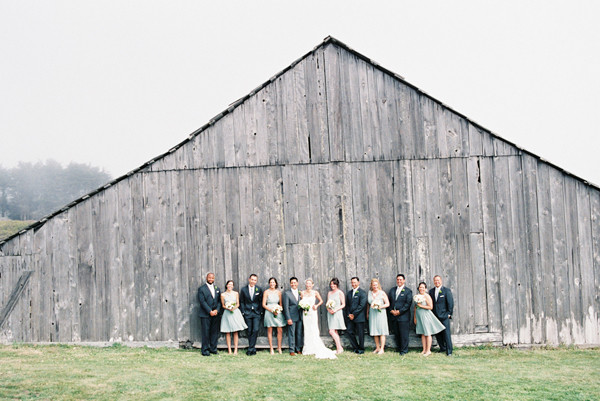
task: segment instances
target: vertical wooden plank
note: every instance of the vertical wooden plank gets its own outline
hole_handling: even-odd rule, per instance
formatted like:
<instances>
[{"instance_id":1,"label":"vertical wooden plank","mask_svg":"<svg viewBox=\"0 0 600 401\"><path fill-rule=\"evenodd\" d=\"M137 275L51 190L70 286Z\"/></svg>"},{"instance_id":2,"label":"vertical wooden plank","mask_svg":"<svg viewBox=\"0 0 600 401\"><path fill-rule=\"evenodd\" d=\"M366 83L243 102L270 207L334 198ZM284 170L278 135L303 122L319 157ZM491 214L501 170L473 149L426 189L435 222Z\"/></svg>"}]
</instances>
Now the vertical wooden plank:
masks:
<instances>
[{"instance_id":1,"label":"vertical wooden plank","mask_svg":"<svg viewBox=\"0 0 600 401\"><path fill-rule=\"evenodd\" d=\"M71 207L67 213L67 256L68 276L69 308L71 335L70 341L81 342L80 333L80 327L77 284L78 280L77 246L76 231L76 207ZM26 289L28 297L27 300L27 314L30 315L29 309L31 300L30 295L30 287ZM31 259L28 254L25 258L28 267L31 262ZM32 341L29 337L29 323L26 328L28 341ZM27 320L31 319L29 316Z\"/></svg>"},{"instance_id":2,"label":"vertical wooden plank","mask_svg":"<svg viewBox=\"0 0 600 401\"><path fill-rule=\"evenodd\" d=\"M470 231L472 233L483 233L482 195L480 168L480 157L470 157L466 160L467 166L467 180L468 202L468 207Z\"/></svg>"},{"instance_id":3,"label":"vertical wooden plank","mask_svg":"<svg viewBox=\"0 0 600 401\"><path fill-rule=\"evenodd\" d=\"M173 193L172 186L173 172L169 171L159 174L158 178L159 192L158 204L161 234L159 251L161 256L161 273L158 279L160 282L160 291L159 298L160 306L161 334L160 339L163 341L172 341L176 340L177 321L176 306L176 296L175 292L176 278L174 258L174 240L175 242L173 207L172 200ZM219 157L222 159L222 153Z\"/></svg>"},{"instance_id":4,"label":"vertical wooden plank","mask_svg":"<svg viewBox=\"0 0 600 401\"><path fill-rule=\"evenodd\" d=\"M343 105L348 116L349 124L349 130L345 131L345 143L348 145L346 151L347 161L357 161L364 160L365 150L363 140L363 129L361 117L363 107L360 96L360 81L358 64L359 60L352 53L343 54L345 65L342 66L347 72L346 96L342 97L346 101Z\"/></svg>"},{"instance_id":5,"label":"vertical wooden plank","mask_svg":"<svg viewBox=\"0 0 600 401\"><path fill-rule=\"evenodd\" d=\"M376 165L377 169L376 174L378 197L378 218L380 222L381 258L382 274L381 276L386 288L394 284L397 273L397 267L398 265L396 257L395 221L394 192L394 163L390 162L381 162Z\"/></svg>"},{"instance_id":6,"label":"vertical wooden plank","mask_svg":"<svg viewBox=\"0 0 600 401\"><path fill-rule=\"evenodd\" d=\"M300 163L310 163L309 146L309 135L307 121L307 109L305 83L304 66L305 60L304 60L287 73L293 77L292 89L291 87L293 98L293 108L295 116L294 120L296 123L295 132L297 136L296 142L297 146L293 161Z\"/></svg>"},{"instance_id":7,"label":"vertical wooden plank","mask_svg":"<svg viewBox=\"0 0 600 401\"><path fill-rule=\"evenodd\" d=\"M279 164L280 158L278 144L279 133L282 129L283 121L279 119L282 107L280 103L281 101L277 81L275 81L264 88L264 96L265 101L263 105L265 108L264 114L266 119L267 143L266 147L269 165Z\"/></svg>"},{"instance_id":8,"label":"vertical wooden plank","mask_svg":"<svg viewBox=\"0 0 600 401\"><path fill-rule=\"evenodd\" d=\"M469 146L467 156L479 156L483 155L483 136L484 134L481 129L472 124L473 123L468 122L468 136Z\"/></svg>"},{"instance_id":9,"label":"vertical wooden plank","mask_svg":"<svg viewBox=\"0 0 600 401\"><path fill-rule=\"evenodd\" d=\"M107 312L108 316L108 339L111 341L122 341L122 330L120 324L121 296L122 270L122 261L118 256L119 232L118 209L118 191L117 186L111 186L103 191L105 200L105 218L108 223L106 229L107 238L106 243L107 268L106 279Z\"/></svg>"},{"instance_id":10,"label":"vertical wooden plank","mask_svg":"<svg viewBox=\"0 0 600 401\"><path fill-rule=\"evenodd\" d=\"M251 98L254 105L255 135L255 143L256 165L267 165L270 159L269 150L269 135L267 125L267 104L270 100L269 95L270 93L264 88Z\"/></svg>"},{"instance_id":11,"label":"vertical wooden plank","mask_svg":"<svg viewBox=\"0 0 600 401\"><path fill-rule=\"evenodd\" d=\"M542 343L545 338L545 332L543 327L544 315L544 298L542 281L543 275L540 257L540 230L538 204L537 160L531 156L527 155L523 155L522 159L523 177L523 186L525 209L525 217L527 260L527 264L529 272L528 280L531 297L531 308L530 312L531 330L531 339L533 343L538 344Z\"/></svg>"},{"instance_id":12,"label":"vertical wooden plank","mask_svg":"<svg viewBox=\"0 0 600 401\"><path fill-rule=\"evenodd\" d=\"M340 53L342 51L339 47L330 44L325 47L324 51L325 77L327 119L329 138L330 160L335 161L339 161L344 160L344 136L343 121L347 118L343 111L341 93L343 87L341 78Z\"/></svg>"},{"instance_id":13,"label":"vertical wooden plank","mask_svg":"<svg viewBox=\"0 0 600 401\"><path fill-rule=\"evenodd\" d=\"M297 167L288 165L282 167L284 204L284 214L285 236L287 243L299 243L298 227L300 223L298 212L299 214L298 191L298 184L296 180L296 173Z\"/></svg>"},{"instance_id":14,"label":"vertical wooden plank","mask_svg":"<svg viewBox=\"0 0 600 401\"><path fill-rule=\"evenodd\" d=\"M175 291L173 300L175 311L175 325L176 339L181 341L190 339L190 322L189 313L191 309L191 303L189 302L188 271L187 249L189 245L186 228L185 172L181 171L174 171L172 175L171 186L171 200L173 220L174 238L173 248L174 250L173 260L174 278L174 285Z\"/></svg>"},{"instance_id":15,"label":"vertical wooden plank","mask_svg":"<svg viewBox=\"0 0 600 401\"><path fill-rule=\"evenodd\" d=\"M68 237L67 214L64 212L53 218L52 231L52 235L54 239L51 251L53 260L53 286L52 290L54 295L54 313L56 317L55 326L55 341L64 342L71 341L71 325L72 321L70 308L72 303L70 297L71 293L68 284L68 270L69 266L68 253Z\"/></svg>"},{"instance_id":16,"label":"vertical wooden plank","mask_svg":"<svg viewBox=\"0 0 600 401\"><path fill-rule=\"evenodd\" d=\"M268 222L269 216L269 212L267 207L266 188L268 184L266 175L267 167L253 169L250 171L252 184L252 193L253 219L252 226L253 230L254 252L256 259L254 266L259 267L264 273L266 279L272 275L272 267L267 264L269 251L268 230L269 226Z\"/></svg>"},{"instance_id":17,"label":"vertical wooden plank","mask_svg":"<svg viewBox=\"0 0 600 401\"><path fill-rule=\"evenodd\" d=\"M148 269L147 273L148 295L149 326L148 335L148 340L153 341L159 341L162 337L162 322L161 315L162 309L161 298L162 290L161 286L162 270L162 259L161 255L163 230L160 214L161 193L160 188L159 178L162 173L150 173L144 175L144 196L146 201L145 206L146 228Z\"/></svg>"},{"instance_id":18,"label":"vertical wooden plank","mask_svg":"<svg viewBox=\"0 0 600 401\"><path fill-rule=\"evenodd\" d=\"M234 280L237 288L241 288L241 284L245 284L244 278L239 274L239 265L246 262L239 259L238 252L238 239L240 236L240 211L239 178L238 169L229 169L225 171L225 190L227 197L226 207L227 211L226 223L227 227L226 232L230 235L231 249L230 248L232 276L230 278Z\"/></svg>"},{"instance_id":19,"label":"vertical wooden plank","mask_svg":"<svg viewBox=\"0 0 600 401\"><path fill-rule=\"evenodd\" d=\"M253 221L253 209L252 178L248 169L241 169L239 172L239 192L240 238L241 242L239 245L239 261L240 271L244 280L244 284L249 274L253 273L257 266L252 258L253 253L252 244L252 239L253 231L252 227Z\"/></svg>"},{"instance_id":20,"label":"vertical wooden plank","mask_svg":"<svg viewBox=\"0 0 600 401\"><path fill-rule=\"evenodd\" d=\"M368 240L370 234L369 207L367 181L364 163L355 163L350 166L352 174L352 180L351 178L354 228L354 235L356 251L356 263L357 275L360 277L370 277L371 273L369 245Z\"/></svg>"},{"instance_id":21,"label":"vertical wooden plank","mask_svg":"<svg viewBox=\"0 0 600 401\"><path fill-rule=\"evenodd\" d=\"M549 344L559 344L557 316L557 295L555 289L554 258L553 249L553 244L554 238L553 233L551 195L550 184L550 167L544 163L538 163L537 187L540 242L540 265L542 274L543 298L544 312L542 316L544 318L543 323L545 334L545 342Z\"/></svg>"},{"instance_id":22,"label":"vertical wooden plank","mask_svg":"<svg viewBox=\"0 0 600 401\"><path fill-rule=\"evenodd\" d=\"M218 124L221 124L221 132L223 143L223 149L224 167L230 167L236 165L235 152L235 144L234 121L234 116L230 113L221 119ZM184 146L189 146L189 143Z\"/></svg>"},{"instance_id":23,"label":"vertical wooden plank","mask_svg":"<svg viewBox=\"0 0 600 401\"><path fill-rule=\"evenodd\" d=\"M287 274L285 268L285 246L284 213L283 206L284 202L283 191L283 181L280 167L270 167L266 170L267 176L265 190L265 195L268 208L268 250L269 248L268 262L272 269L274 276L279 277L282 286L286 284Z\"/></svg>"},{"instance_id":24,"label":"vertical wooden plank","mask_svg":"<svg viewBox=\"0 0 600 401\"><path fill-rule=\"evenodd\" d=\"M594 290L593 247L591 195L599 191L587 186L578 180L576 184L577 208L577 221L579 242L580 268L581 305L582 307L581 313L583 337L585 343L592 344L599 339L597 314L594 313L594 296L596 291Z\"/></svg>"},{"instance_id":25,"label":"vertical wooden plank","mask_svg":"<svg viewBox=\"0 0 600 401\"><path fill-rule=\"evenodd\" d=\"M120 299L121 299L120 318L120 322L121 334L123 341L134 341L136 324L135 307L135 279L133 237L139 234L133 230L134 223L133 220L133 205L132 182L131 178L121 181L118 185L118 198L119 206L118 210L119 228L118 248L119 258L121 262L121 277L122 281Z\"/></svg>"},{"instance_id":26,"label":"vertical wooden plank","mask_svg":"<svg viewBox=\"0 0 600 401\"><path fill-rule=\"evenodd\" d=\"M579 217L577 195L577 184L578 180L569 176L565 176L564 180L565 188L566 235L568 278L569 316L571 324L572 342L576 344L585 344L585 336L583 326L583 318L581 294L582 293L581 276L581 241L579 237Z\"/></svg>"},{"instance_id":27,"label":"vertical wooden plank","mask_svg":"<svg viewBox=\"0 0 600 401\"><path fill-rule=\"evenodd\" d=\"M371 84L370 89L373 93L372 97L374 102L369 109L376 109L371 114L372 124L378 128L375 130L376 136L376 140L374 140L374 158L377 160L392 160L392 135L394 135L390 127L391 110L393 103L390 99L390 94L393 99L393 87L387 85L386 74L372 67L369 71L372 77L370 80Z\"/></svg>"},{"instance_id":28,"label":"vertical wooden plank","mask_svg":"<svg viewBox=\"0 0 600 401\"><path fill-rule=\"evenodd\" d=\"M223 123L223 119L221 119L212 126L210 130L213 138L212 149L212 154L213 162L211 163L211 167L224 167L226 162L225 159L225 136Z\"/></svg>"},{"instance_id":29,"label":"vertical wooden plank","mask_svg":"<svg viewBox=\"0 0 600 401\"><path fill-rule=\"evenodd\" d=\"M340 163L329 164L330 173L330 177L328 185L331 191L331 230L332 254L334 269L334 274L341 280L347 281L348 275L345 260L345 255L344 220L344 180L343 167Z\"/></svg>"},{"instance_id":30,"label":"vertical wooden plank","mask_svg":"<svg viewBox=\"0 0 600 401\"><path fill-rule=\"evenodd\" d=\"M307 186L308 208L309 220L303 223L308 225L308 235L307 242L314 243L320 243L324 242L323 229L323 222L321 218L324 212L321 208L321 189L319 183L319 165L310 165L306 167L307 175Z\"/></svg>"},{"instance_id":31,"label":"vertical wooden plank","mask_svg":"<svg viewBox=\"0 0 600 401\"><path fill-rule=\"evenodd\" d=\"M470 228L470 220L467 158L451 158L450 163L450 183L452 190L452 210L454 233L454 237L456 252L454 265L451 265L450 271L455 270L448 274L456 279L448 282L460 293L472 295L458 297L455 301L459 319L453 326L456 333L474 333L476 324L475 311L479 304L474 301L479 298L476 294L480 294L480 288L474 287L475 280L472 259Z\"/></svg>"},{"instance_id":32,"label":"vertical wooden plank","mask_svg":"<svg viewBox=\"0 0 600 401\"><path fill-rule=\"evenodd\" d=\"M413 178L411 166L411 162L407 160L393 162L393 170L394 223L396 246L396 269L398 273L403 273L409 280L409 286L413 287L416 279L416 274L417 268L413 262L416 253L415 217L415 204L413 200Z\"/></svg>"},{"instance_id":33,"label":"vertical wooden plank","mask_svg":"<svg viewBox=\"0 0 600 401\"><path fill-rule=\"evenodd\" d=\"M568 281L568 262L566 230L566 211L564 181L564 175L563 173L551 167L549 176L550 178L551 208L552 212L553 254L554 267L556 286L556 306L559 340L563 343L571 343L572 337L570 319L570 309Z\"/></svg>"},{"instance_id":34,"label":"vertical wooden plank","mask_svg":"<svg viewBox=\"0 0 600 401\"><path fill-rule=\"evenodd\" d=\"M108 290L107 276L110 259L108 259L109 223L106 200L104 191L93 196L98 201L93 203L95 207L93 214L95 227L93 237L95 253L95 273L94 284L96 288L96 303L94 320L97 319L96 331L93 338L97 341L102 341L108 339L110 330Z\"/></svg>"},{"instance_id":35,"label":"vertical wooden plank","mask_svg":"<svg viewBox=\"0 0 600 401\"><path fill-rule=\"evenodd\" d=\"M96 331L95 311L96 299L96 293L93 278L95 274L94 255L94 250L92 238L93 229L92 214L92 205L94 200L90 199L81 203L76 206L76 239L77 253L76 257L77 267L77 279L78 309L79 319L81 323L80 330L80 337L82 341L90 341L94 339L94 334Z\"/></svg>"},{"instance_id":36,"label":"vertical wooden plank","mask_svg":"<svg viewBox=\"0 0 600 401\"><path fill-rule=\"evenodd\" d=\"M600 333L597 329L598 325L600 322L600 297L595 289L600 288L600 190L590 188L591 229L592 237L592 248L593 270L594 279L589 281L589 285L593 285L595 295L594 302L588 305L588 317L585 322L589 321L591 326L595 332L595 336L591 336L590 342L597 344L600 340Z\"/></svg>"},{"instance_id":37,"label":"vertical wooden plank","mask_svg":"<svg viewBox=\"0 0 600 401\"><path fill-rule=\"evenodd\" d=\"M324 56L324 51L321 49L310 55L303 61L305 80L306 109L307 115L307 126L309 138L309 161L314 162L325 162L329 161L330 154L329 149L329 138L327 116L327 107Z\"/></svg>"},{"instance_id":38,"label":"vertical wooden plank","mask_svg":"<svg viewBox=\"0 0 600 401\"><path fill-rule=\"evenodd\" d=\"M429 245L429 231L428 226L430 218L428 214L433 213L428 206L428 183L433 186L437 186L435 182L429 181L428 176L428 170L430 166L423 160L414 160L409 163L411 163L413 192L414 218L414 234L416 241L416 247L414 255L414 264L416 269L412 278L414 283L429 279L431 277L432 261L430 260Z\"/></svg>"},{"instance_id":39,"label":"vertical wooden plank","mask_svg":"<svg viewBox=\"0 0 600 401\"><path fill-rule=\"evenodd\" d=\"M201 336L200 325L198 313L197 290L199 286L199 277L201 276L200 265L200 260L202 228L200 220L199 203L199 171L186 171L184 175L185 191L185 214L186 238L188 245L186 251L186 257L188 264L188 277L184 278L187 285L187 291L188 297L186 301L188 306L189 331L190 341L200 340Z\"/></svg>"},{"instance_id":40,"label":"vertical wooden plank","mask_svg":"<svg viewBox=\"0 0 600 401\"><path fill-rule=\"evenodd\" d=\"M232 112L233 120L234 144L235 159L236 161L235 165L240 166L244 166L248 165L247 154L247 138L245 116L246 112L245 110L247 106L246 103L242 103Z\"/></svg>"},{"instance_id":41,"label":"vertical wooden plank","mask_svg":"<svg viewBox=\"0 0 600 401\"><path fill-rule=\"evenodd\" d=\"M486 282L489 332L498 333L502 332L502 315L499 282L499 270L496 213L494 183L494 176L493 159L485 157L480 159L480 171L482 195L482 207L484 234L485 278Z\"/></svg>"},{"instance_id":42,"label":"vertical wooden plank","mask_svg":"<svg viewBox=\"0 0 600 401\"><path fill-rule=\"evenodd\" d=\"M368 161L373 160L373 143L379 141L376 137L377 126L373 124L378 119L377 117L371 118L371 113L377 113L376 101L373 97L372 90L369 89L373 83L369 79L369 71L372 79L372 67L362 60L357 59L356 64L358 83L358 99L360 106L360 123L361 129L353 132L353 135L357 135L361 136L362 146L362 151L361 160Z\"/></svg>"},{"instance_id":43,"label":"vertical wooden plank","mask_svg":"<svg viewBox=\"0 0 600 401\"><path fill-rule=\"evenodd\" d=\"M531 312L531 286L528 272L531 267L528 263L527 246L527 234L526 217L523 181L523 172L520 157L508 157L509 165L510 193L511 203L512 229L512 235L515 252L515 264L512 268L515 273L516 287L515 287L517 299L517 323L519 338L519 342L525 344L531 344L532 340L531 329L531 321L529 317Z\"/></svg>"}]
</instances>

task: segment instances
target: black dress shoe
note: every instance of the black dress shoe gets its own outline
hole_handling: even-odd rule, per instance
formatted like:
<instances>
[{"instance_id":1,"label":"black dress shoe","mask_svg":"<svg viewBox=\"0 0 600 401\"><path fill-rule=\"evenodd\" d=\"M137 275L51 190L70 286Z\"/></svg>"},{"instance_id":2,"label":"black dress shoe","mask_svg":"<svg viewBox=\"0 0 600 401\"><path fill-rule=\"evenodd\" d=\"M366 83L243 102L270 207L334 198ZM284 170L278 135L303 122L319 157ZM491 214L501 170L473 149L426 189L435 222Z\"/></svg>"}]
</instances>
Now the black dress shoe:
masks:
<instances>
[{"instance_id":1,"label":"black dress shoe","mask_svg":"<svg viewBox=\"0 0 600 401\"><path fill-rule=\"evenodd\" d=\"M362 350L357 350L356 353L360 355L364 354L364 351Z\"/></svg>"},{"instance_id":2,"label":"black dress shoe","mask_svg":"<svg viewBox=\"0 0 600 401\"><path fill-rule=\"evenodd\" d=\"M218 351L210 351L210 354L218 354Z\"/></svg>"},{"instance_id":3,"label":"black dress shoe","mask_svg":"<svg viewBox=\"0 0 600 401\"><path fill-rule=\"evenodd\" d=\"M210 356L210 353L207 353L203 352L202 355L205 356Z\"/></svg>"}]
</instances>

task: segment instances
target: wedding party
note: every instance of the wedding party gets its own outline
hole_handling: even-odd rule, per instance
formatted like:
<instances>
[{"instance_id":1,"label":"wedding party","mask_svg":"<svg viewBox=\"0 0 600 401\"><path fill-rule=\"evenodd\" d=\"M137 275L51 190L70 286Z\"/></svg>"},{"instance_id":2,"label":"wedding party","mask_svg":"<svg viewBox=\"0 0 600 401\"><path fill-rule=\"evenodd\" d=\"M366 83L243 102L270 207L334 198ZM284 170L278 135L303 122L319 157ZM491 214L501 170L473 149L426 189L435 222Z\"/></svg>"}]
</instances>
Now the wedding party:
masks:
<instances>
[{"instance_id":1,"label":"wedding party","mask_svg":"<svg viewBox=\"0 0 600 401\"><path fill-rule=\"evenodd\" d=\"M426 357L432 354L433 335L435 336L440 353L451 356L453 352L450 323L454 308L454 301L451 289L443 286L443 281L440 275L433 276L433 286L429 291L426 282L419 282L415 296L406 283L406 276L400 273L396 277L396 285L386 292L377 278L371 279L367 288L362 288L359 276L350 279L350 289L345 294L340 288L340 280L335 277L331 278L325 299L315 287L313 279L308 277L304 282L304 289L299 288L298 277L289 278L289 288L281 290L276 277L269 277L267 290L258 286L258 274L252 273L248 278L248 283L236 292L234 280L227 280L222 292L215 283L215 273L206 274L206 281L198 290L199 313L202 337L201 348L203 357L218 353L218 341L221 334L225 335L228 354L238 355L240 332L246 330L248 341L246 355L251 356L257 353L256 344L261 323L267 330L268 345L270 354L283 354L283 331L286 330L289 356L311 355L318 359L334 359L343 352L350 352L361 355L365 353L365 330L375 343L374 354L385 354L386 337L393 333L396 337L396 349L400 356L408 354L411 320L415 333L421 338L422 344L421 356ZM335 346L334 350L327 347L320 336L319 309L324 304L327 314L327 328ZM350 344L350 349L344 350L342 343L344 335ZM273 338L275 331L276 345Z\"/></svg>"}]
</instances>

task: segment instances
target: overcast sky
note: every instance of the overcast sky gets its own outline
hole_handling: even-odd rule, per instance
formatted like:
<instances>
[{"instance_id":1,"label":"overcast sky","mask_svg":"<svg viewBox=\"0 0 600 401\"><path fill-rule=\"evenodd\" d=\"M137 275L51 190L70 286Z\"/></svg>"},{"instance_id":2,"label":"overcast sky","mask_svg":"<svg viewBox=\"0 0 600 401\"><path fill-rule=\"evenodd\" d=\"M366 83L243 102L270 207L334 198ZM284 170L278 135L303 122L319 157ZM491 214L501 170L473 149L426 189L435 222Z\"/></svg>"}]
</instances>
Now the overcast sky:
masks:
<instances>
[{"instance_id":1,"label":"overcast sky","mask_svg":"<svg viewBox=\"0 0 600 401\"><path fill-rule=\"evenodd\" d=\"M600 1L480 1L236 1L22 1L0 0L0 166L13 167L20 161L41 161L52 158L66 165L71 161L99 166L117 178L172 147L224 109L319 44L329 34L388 69L405 77L407 81L506 139L592 183L600 184L599 155L600 75Z\"/></svg>"}]
</instances>

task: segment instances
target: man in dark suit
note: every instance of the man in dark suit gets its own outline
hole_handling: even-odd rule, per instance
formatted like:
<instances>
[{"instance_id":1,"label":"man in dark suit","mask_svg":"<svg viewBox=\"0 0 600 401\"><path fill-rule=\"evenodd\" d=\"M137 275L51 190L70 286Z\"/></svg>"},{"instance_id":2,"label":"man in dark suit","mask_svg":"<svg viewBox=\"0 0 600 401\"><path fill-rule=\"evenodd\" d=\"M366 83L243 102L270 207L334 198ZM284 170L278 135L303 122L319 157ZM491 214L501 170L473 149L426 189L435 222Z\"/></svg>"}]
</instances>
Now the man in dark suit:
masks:
<instances>
[{"instance_id":1,"label":"man in dark suit","mask_svg":"<svg viewBox=\"0 0 600 401\"><path fill-rule=\"evenodd\" d=\"M412 299L413 295L411 290L405 287L405 276L402 274L398 274L396 279L397 285L390 290L388 296L390 303L391 325L396 334L396 342L398 351L401 355L405 355L408 351L409 339L410 323Z\"/></svg>"},{"instance_id":2,"label":"man in dark suit","mask_svg":"<svg viewBox=\"0 0 600 401\"><path fill-rule=\"evenodd\" d=\"M288 342L290 355L294 356L302 353L303 341L303 327L302 314L299 310L298 305L299 299L298 280L295 276L290 279L290 289L286 290L283 295L283 313L288 325Z\"/></svg>"},{"instance_id":3,"label":"man in dark suit","mask_svg":"<svg viewBox=\"0 0 600 401\"><path fill-rule=\"evenodd\" d=\"M217 354L218 339L220 334L220 315L222 308L220 296L221 294L219 288L214 284L215 276L213 273L208 273L206 277L206 283L198 288L198 300L200 307L200 312L199 314L201 322L202 338L202 355L207 356L211 354Z\"/></svg>"},{"instance_id":4,"label":"man in dark suit","mask_svg":"<svg viewBox=\"0 0 600 401\"><path fill-rule=\"evenodd\" d=\"M347 292L346 297L346 306L347 330L346 332L348 336L355 353L360 354L364 354L364 332L366 317L367 293L363 290L359 288L360 282L358 277L353 277L351 280L352 289Z\"/></svg>"},{"instance_id":5,"label":"man in dark suit","mask_svg":"<svg viewBox=\"0 0 600 401\"><path fill-rule=\"evenodd\" d=\"M450 319L452 318L454 303L452 294L449 288L442 286L442 279L438 274L434 278L434 288L430 289L429 294L431 296L433 303L433 313L444 326L446 329L436 335L436 339L440 348L440 352L445 353L449 356L452 355L452 351L453 351L450 328Z\"/></svg>"},{"instance_id":6,"label":"man in dark suit","mask_svg":"<svg viewBox=\"0 0 600 401\"><path fill-rule=\"evenodd\" d=\"M260 319L263 312L262 305L263 292L261 288L256 285L258 278L256 274L251 274L248 280L249 284L241 289L240 294L240 309L244 317L246 323L248 327L247 331L249 344L246 354L249 355L256 355L256 343L260 325Z\"/></svg>"}]
</instances>

